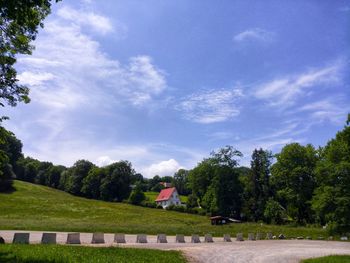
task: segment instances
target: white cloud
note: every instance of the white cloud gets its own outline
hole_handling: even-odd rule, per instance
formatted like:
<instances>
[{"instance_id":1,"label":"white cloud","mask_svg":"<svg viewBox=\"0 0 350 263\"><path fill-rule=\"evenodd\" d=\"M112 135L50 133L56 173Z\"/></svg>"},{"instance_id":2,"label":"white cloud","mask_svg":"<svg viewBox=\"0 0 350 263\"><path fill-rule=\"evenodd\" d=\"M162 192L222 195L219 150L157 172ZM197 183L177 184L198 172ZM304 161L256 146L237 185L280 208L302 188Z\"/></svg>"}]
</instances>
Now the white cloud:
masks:
<instances>
[{"instance_id":1,"label":"white cloud","mask_svg":"<svg viewBox=\"0 0 350 263\"><path fill-rule=\"evenodd\" d=\"M235 35L233 39L236 42L257 41L264 42L271 42L274 38L275 34L272 32L267 31L259 28L252 28L239 33L240 34Z\"/></svg>"},{"instance_id":2,"label":"white cloud","mask_svg":"<svg viewBox=\"0 0 350 263\"><path fill-rule=\"evenodd\" d=\"M129 64L123 65L117 60L110 59L101 51L99 43L95 41L90 37L82 32L81 26L76 24L68 24L58 19L47 22L44 30L35 43L36 49L33 56L19 58L19 65L24 72L20 75L22 83L36 86L31 93L32 100L45 105L50 108L70 109L84 105L90 107L125 102L138 106L144 105L163 92L167 86L164 72L156 67L149 56L139 56L131 57ZM83 18L85 14L79 13Z\"/></svg>"},{"instance_id":3,"label":"white cloud","mask_svg":"<svg viewBox=\"0 0 350 263\"><path fill-rule=\"evenodd\" d=\"M310 118L312 122L319 122L328 121L338 125L345 123L347 114L350 110L350 105L346 102L346 98L339 96L335 96L323 99L306 104L299 108L298 111L308 113Z\"/></svg>"},{"instance_id":4,"label":"white cloud","mask_svg":"<svg viewBox=\"0 0 350 263\"><path fill-rule=\"evenodd\" d=\"M185 118L192 121L200 123L207 124L226 121L240 114L239 106L238 108L237 104L237 100L243 96L241 89L235 89L227 90L221 89L223 90L211 90L193 94L183 99L175 108L183 112Z\"/></svg>"},{"instance_id":5,"label":"white cloud","mask_svg":"<svg viewBox=\"0 0 350 263\"><path fill-rule=\"evenodd\" d=\"M298 98L304 96L308 91L308 89L317 87L318 88L323 85L329 84L327 85L338 83L340 82L340 77L339 75L342 68L342 64L337 62L337 63L327 67L311 70L307 72L297 75L291 76L287 76L273 80L258 86L254 91L254 96L259 99L267 100L270 106L278 106L284 108L293 105Z\"/></svg>"},{"instance_id":6,"label":"white cloud","mask_svg":"<svg viewBox=\"0 0 350 263\"><path fill-rule=\"evenodd\" d=\"M35 72L25 71L20 74L18 74L17 78L18 78L20 82L24 83L30 86L40 85L44 82L50 80L51 80L55 77L54 76L52 73L42 72L44 73L39 72Z\"/></svg>"},{"instance_id":7,"label":"white cloud","mask_svg":"<svg viewBox=\"0 0 350 263\"><path fill-rule=\"evenodd\" d=\"M88 12L80 10L75 10L68 6L63 6L65 7L60 8L57 13L59 17L65 20L67 20L75 24L86 26L90 28L97 33L106 34L112 32L114 29L112 23L109 18L92 12Z\"/></svg>"},{"instance_id":8,"label":"white cloud","mask_svg":"<svg viewBox=\"0 0 350 263\"><path fill-rule=\"evenodd\" d=\"M125 64L109 57L103 52L99 43L85 31L83 27L91 27L97 16L102 22L94 28L103 27L107 30L111 30L105 22L110 21L107 17L101 20L101 15L95 16L91 13L83 10L73 11L69 8L64 8L58 15L52 14L45 23L45 27L39 35L34 44L36 48L31 56L23 56L18 59L18 67L20 82L31 86L30 96L32 101L21 111L20 107L10 115L13 121L9 122L9 126L23 142L24 146L23 150L25 154L39 159L69 166L79 159L86 159L102 165L117 160L129 160L134 164L136 169L149 165L160 159L170 158L169 154L158 154L152 147L135 144L126 145L118 134L123 128L108 133L103 130L120 125L125 125L125 109L135 107L147 110L152 104L153 100L158 99L167 88L165 73L154 64L151 57L144 55L136 55L130 58ZM74 22L69 20L79 15L81 17ZM82 21L85 17L89 21ZM108 124L104 123L107 119Z\"/></svg>"},{"instance_id":9,"label":"white cloud","mask_svg":"<svg viewBox=\"0 0 350 263\"><path fill-rule=\"evenodd\" d=\"M171 176L180 169L183 168L177 161L173 159L170 159L166 161L161 161L161 162L150 165L150 166L143 169L142 172L146 177L153 177L154 175L165 176Z\"/></svg>"},{"instance_id":10,"label":"white cloud","mask_svg":"<svg viewBox=\"0 0 350 263\"><path fill-rule=\"evenodd\" d=\"M99 156L95 162L97 166L102 167L109 165L115 162L116 162L116 160L112 160L109 156L100 156L100 158Z\"/></svg>"}]
</instances>

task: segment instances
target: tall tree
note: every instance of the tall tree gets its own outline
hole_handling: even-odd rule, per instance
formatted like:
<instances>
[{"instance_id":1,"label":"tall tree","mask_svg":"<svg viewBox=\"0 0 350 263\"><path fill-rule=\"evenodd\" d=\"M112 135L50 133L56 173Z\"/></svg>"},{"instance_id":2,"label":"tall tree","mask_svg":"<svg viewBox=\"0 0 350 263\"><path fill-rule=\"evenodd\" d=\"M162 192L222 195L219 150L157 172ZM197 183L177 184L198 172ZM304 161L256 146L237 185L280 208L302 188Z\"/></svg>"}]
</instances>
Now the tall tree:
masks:
<instances>
[{"instance_id":1,"label":"tall tree","mask_svg":"<svg viewBox=\"0 0 350 263\"><path fill-rule=\"evenodd\" d=\"M81 190L83 185L83 181L85 177L87 177L90 170L94 167L95 167L94 164L89 161L85 160L79 160L69 169L70 171L70 175L68 179L68 182L66 186L67 187L66 191L70 192L71 194L78 195L82 195Z\"/></svg>"},{"instance_id":2,"label":"tall tree","mask_svg":"<svg viewBox=\"0 0 350 263\"><path fill-rule=\"evenodd\" d=\"M329 141L323 150L321 155L321 159L316 168L316 177L318 186L315 190L312 202L312 206L316 213L317 219L319 223L325 224L327 223L333 225L334 229L339 232L344 232L349 231L350 227L350 115L349 113L347 123L343 130L337 133L335 138Z\"/></svg>"},{"instance_id":3,"label":"tall tree","mask_svg":"<svg viewBox=\"0 0 350 263\"><path fill-rule=\"evenodd\" d=\"M222 148L216 152L212 152L209 158L205 159L189 172L189 184L192 191L192 195L191 199L197 197L201 205L211 214L218 214L238 217L240 216L241 202L241 195L242 191L239 179L239 174L235 167L239 164L237 158L242 156L242 154L231 146L227 146Z\"/></svg>"},{"instance_id":4,"label":"tall tree","mask_svg":"<svg viewBox=\"0 0 350 263\"><path fill-rule=\"evenodd\" d=\"M6 191L10 189L12 185L12 180L14 176L14 168L16 168L16 163L18 159L22 157L22 145L21 141L16 138L14 134L6 129L0 125L0 191Z\"/></svg>"},{"instance_id":5,"label":"tall tree","mask_svg":"<svg viewBox=\"0 0 350 263\"><path fill-rule=\"evenodd\" d=\"M102 179L100 188L101 198L107 201L121 201L129 197L131 191L131 187L130 187L132 175L135 173L132 167L130 162L126 161L121 161L112 164L106 167L108 174Z\"/></svg>"},{"instance_id":6,"label":"tall tree","mask_svg":"<svg viewBox=\"0 0 350 263\"><path fill-rule=\"evenodd\" d=\"M190 194L190 190L188 186L188 177L189 171L184 169L179 169L174 175L172 179L172 184L177 190L180 195L186 195Z\"/></svg>"},{"instance_id":7,"label":"tall tree","mask_svg":"<svg viewBox=\"0 0 350 263\"><path fill-rule=\"evenodd\" d=\"M281 153L276 155L277 161L272 167L271 183L276 192L277 199L283 207L287 208L287 214L300 223L304 223L313 221L310 203L315 186L315 175L314 171L318 158L317 152L311 144L304 146L297 143L291 143L282 148Z\"/></svg>"},{"instance_id":8,"label":"tall tree","mask_svg":"<svg viewBox=\"0 0 350 263\"><path fill-rule=\"evenodd\" d=\"M100 188L102 179L105 178L106 174L106 170L105 168L93 167L89 172L87 176L83 180L83 185L81 191L83 195L89 198L98 199L100 198Z\"/></svg>"},{"instance_id":9,"label":"tall tree","mask_svg":"<svg viewBox=\"0 0 350 263\"><path fill-rule=\"evenodd\" d=\"M245 197L244 208L247 218L255 221L262 220L264 216L264 212L266 203L271 195L271 191L269 182L270 178L270 171L272 159L272 153L269 151L261 149L255 149L252 154L251 167L249 174L247 176L247 181L245 187Z\"/></svg>"},{"instance_id":10,"label":"tall tree","mask_svg":"<svg viewBox=\"0 0 350 263\"><path fill-rule=\"evenodd\" d=\"M18 84L17 73L14 67L17 54L31 54L34 48L30 43L36 38L39 27L43 27L43 20L51 12L51 4L52 0L28 0L24 1L12 0L2 0L0 3L0 106L5 106L5 103L15 107L17 103L23 101L28 104L30 98L28 97L29 89L25 86ZM59 0L54 1L58 2Z\"/></svg>"}]
</instances>

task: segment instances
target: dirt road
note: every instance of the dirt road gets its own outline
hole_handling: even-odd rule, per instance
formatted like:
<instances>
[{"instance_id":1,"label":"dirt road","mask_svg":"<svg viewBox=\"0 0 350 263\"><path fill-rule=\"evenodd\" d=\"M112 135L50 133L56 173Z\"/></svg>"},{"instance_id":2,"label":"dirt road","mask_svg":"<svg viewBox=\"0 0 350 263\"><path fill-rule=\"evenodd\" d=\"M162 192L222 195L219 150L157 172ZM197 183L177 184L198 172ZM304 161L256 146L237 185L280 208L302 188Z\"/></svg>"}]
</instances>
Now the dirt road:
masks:
<instances>
[{"instance_id":1,"label":"dirt road","mask_svg":"<svg viewBox=\"0 0 350 263\"><path fill-rule=\"evenodd\" d=\"M295 263L305 258L316 257L334 254L350 254L350 242L323 241L301 240L275 240L247 241L239 242L234 240L230 243L223 242L221 238L214 238L214 243L203 243L203 237L201 237L202 243L196 244L190 243L190 237L185 237L186 243L182 244L175 243L175 236L168 237L168 244L160 244L156 243L156 236L147 236L148 244L136 244L136 235L126 235L127 244L119 245L113 243L114 234L105 234L105 244L93 246L110 246L133 247L148 248L166 250L181 250L192 262L205 263L244 263L248 262L257 263L269 263L273 262L280 263ZM30 243L40 243L42 232L34 231L0 231L0 235L4 238L7 243L11 243L15 232L30 232ZM81 239L82 245L91 245L92 233L81 233ZM61 244L65 243L68 234L60 231L57 235L57 242Z\"/></svg>"}]
</instances>

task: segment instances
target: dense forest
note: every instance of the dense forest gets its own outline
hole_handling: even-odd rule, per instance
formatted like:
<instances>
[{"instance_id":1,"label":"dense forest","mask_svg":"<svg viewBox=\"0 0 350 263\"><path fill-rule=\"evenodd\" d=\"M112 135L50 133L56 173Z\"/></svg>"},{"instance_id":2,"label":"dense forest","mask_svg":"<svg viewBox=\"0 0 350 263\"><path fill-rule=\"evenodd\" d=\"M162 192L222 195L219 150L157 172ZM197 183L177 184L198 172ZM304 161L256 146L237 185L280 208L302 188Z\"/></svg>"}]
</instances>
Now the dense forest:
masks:
<instances>
[{"instance_id":1,"label":"dense forest","mask_svg":"<svg viewBox=\"0 0 350 263\"><path fill-rule=\"evenodd\" d=\"M304 145L293 143L285 145L279 153L274 155L269 151L262 149L255 149L252 154L250 167L239 166L239 160L243 154L230 145L210 154L191 170L181 169L172 176L161 177L157 175L149 179L136 172L129 161L119 161L104 167L99 167L86 160L79 160L70 168L22 156L22 143L11 132L0 126L1 137L0 146L0 191L11 191L13 179L44 185L62 190L78 196L116 202L127 201L131 203L155 207L154 203L146 203L144 191L160 191L163 187L159 182L170 182L177 188L179 193L188 196L186 207L169 207L172 209L187 212L198 212L209 215L223 215L247 221L263 221L267 223L304 225L311 224L326 225L331 232L340 232L349 231L350 224L350 114L347 123L325 147L316 148L310 144Z\"/></svg>"}]
</instances>

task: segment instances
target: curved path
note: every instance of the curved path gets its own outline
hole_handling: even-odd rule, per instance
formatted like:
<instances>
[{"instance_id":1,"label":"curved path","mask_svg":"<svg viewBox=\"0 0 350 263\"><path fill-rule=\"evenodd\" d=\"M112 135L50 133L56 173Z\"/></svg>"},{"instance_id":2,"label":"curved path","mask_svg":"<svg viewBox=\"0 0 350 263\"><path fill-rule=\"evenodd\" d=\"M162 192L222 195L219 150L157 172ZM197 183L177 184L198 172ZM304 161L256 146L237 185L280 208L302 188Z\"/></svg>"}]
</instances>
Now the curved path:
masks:
<instances>
[{"instance_id":1,"label":"curved path","mask_svg":"<svg viewBox=\"0 0 350 263\"><path fill-rule=\"evenodd\" d=\"M221 238L214 238L214 243L204 243L194 244L190 243L190 237L185 237L186 243L182 244L175 243L175 236L168 236L168 244L160 244L156 243L156 236L147 236L148 240L148 244L136 244L136 235L126 235L127 244L122 245L113 243L114 234L105 234L105 244L99 245L91 245L92 233L81 233L81 239L82 245L97 246L113 246L147 248L167 250L180 250L186 255L190 262L207 263L244 263L248 262L265 263L271 262L290 263L296 263L305 258L316 257L334 254L350 254L350 242L324 241L300 240L272 240L250 241L238 242L233 240L231 243L224 243ZM0 231L0 235L4 238L6 243L11 243L15 232L30 232L30 243L40 243L42 231ZM67 232L57 232L57 242L61 244L65 243L67 236ZM203 236L200 241L203 241Z\"/></svg>"}]
</instances>

